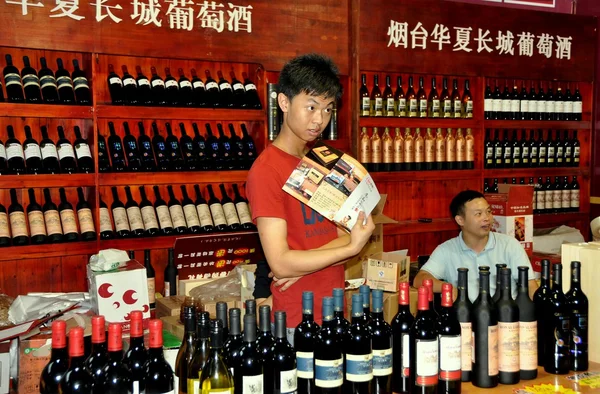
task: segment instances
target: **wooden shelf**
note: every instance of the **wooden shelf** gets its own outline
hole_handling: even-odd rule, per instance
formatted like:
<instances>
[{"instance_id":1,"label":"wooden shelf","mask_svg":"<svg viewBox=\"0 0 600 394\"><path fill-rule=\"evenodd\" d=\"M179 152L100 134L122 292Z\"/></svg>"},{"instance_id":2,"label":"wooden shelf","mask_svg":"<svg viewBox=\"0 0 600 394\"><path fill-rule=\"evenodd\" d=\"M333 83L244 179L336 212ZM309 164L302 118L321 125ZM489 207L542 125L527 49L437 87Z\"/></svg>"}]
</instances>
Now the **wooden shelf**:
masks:
<instances>
[{"instance_id":1,"label":"wooden shelf","mask_svg":"<svg viewBox=\"0 0 600 394\"><path fill-rule=\"evenodd\" d=\"M75 242L55 244L30 245L26 246L12 246L0 249L0 261L31 259L40 259L41 262L44 258L69 256L86 255L97 253L97 241L89 241L87 242Z\"/></svg>"},{"instance_id":2,"label":"wooden shelf","mask_svg":"<svg viewBox=\"0 0 600 394\"><path fill-rule=\"evenodd\" d=\"M423 128L450 128L454 129L459 128L477 128L480 124L480 122L472 119L424 118L409 118L387 117L363 117L359 118L359 127L388 127L393 128L398 127L403 128L405 127L414 128L418 127Z\"/></svg>"},{"instance_id":3,"label":"wooden shelf","mask_svg":"<svg viewBox=\"0 0 600 394\"><path fill-rule=\"evenodd\" d=\"M536 177L572 176L585 176L589 175L589 168L567 167L556 167L554 168L525 168L503 169L487 169L483 171L484 178L519 178L524 177L526 178L531 177L538 178Z\"/></svg>"},{"instance_id":4,"label":"wooden shelf","mask_svg":"<svg viewBox=\"0 0 600 394\"><path fill-rule=\"evenodd\" d=\"M399 221L398 223L385 224L384 233L386 236L393 235L405 235L419 233L439 232L446 231L459 231L459 228L455 221L449 218L444 218L442 219L433 219L431 223L423 223L416 220Z\"/></svg>"},{"instance_id":5,"label":"wooden shelf","mask_svg":"<svg viewBox=\"0 0 600 394\"><path fill-rule=\"evenodd\" d=\"M589 212L573 212L569 213L543 214L537 214L533 216L534 220L534 227L558 225L564 224L568 222L582 221L589 222Z\"/></svg>"},{"instance_id":6,"label":"wooden shelf","mask_svg":"<svg viewBox=\"0 0 600 394\"><path fill-rule=\"evenodd\" d=\"M152 107L130 106L96 105L96 113L98 118L121 119L158 119L171 120L175 119L180 120L225 121L266 121L265 110L241 110L193 108L169 107Z\"/></svg>"},{"instance_id":7,"label":"wooden shelf","mask_svg":"<svg viewBox=\"0 0 600 394\"><path fill-rule=\"evenodd\" d=\"M485 128L496 129L567 129L571 130L575 129L580 130L591 129L591 121L538 121L516 120L484 120L483 124Z\"/></svg>"},{"instance_id":8,"label":"wooden shelf","mask_svg":"<svg viewBox=\"0 0 600 394\"><path fill-rule=\"evenodd\" d=\"M95 186L95 174L61 174L43 175L4 175L0 176L0 189L17 188L39 188L78 187Z\"/></svg>"},{"instance_id":9,"label":"wooden shelf","mask_svg":"<svg viewBox=\"0 0 600 394\"><path fill-rule=\"evenodd\" d=\"M93 109L89 106L67 105L33 104L0 103L0 117L17 117L36 118L87 119L92 119Z\"/></svg>"},{"instance_id":10,"label":"wooden shelf","mask_svg":"<svg viewBox=\"0 0 600 394\"><path fill-rule=\"evenodd\" d=\"M193 234L175 235L151 237L131 238L122 239L100 240L99 244L100 249L115 248L123 250L161 249L173 248L177 239L189 237L196 237L200 235L215 235L234 234L234 232L217 232L209 234ZM237 231L236 235L243 231ZM256 233L256 231L247 231L252 232Z\"/></svg>"},{"instance_id":11,"label":"wooden shelf","mask_svg":"<svg viewBox=\"0 0 600 394\"><path fill-rule=\"evenodd\" d=\"M370 172L370 174L373 178L375 182L387 182L410 181L446 180L469 179L480 178L482 173L481 170L441 170L435 171L404 171L382 172Z\"/></svg>"},{"instance_id":12,"label":"wooden shelf","mask_svg":"<svg viewBox=\"0 0 600 394\"><path fill-rule=\"evenodd\" d=\"M249 171L196 171L192 172L147 172L125 173L99 173L99 186L116 186L139 185L187 184L200 183L236 183L245 182Z\"/></svg>"}]
</instances>

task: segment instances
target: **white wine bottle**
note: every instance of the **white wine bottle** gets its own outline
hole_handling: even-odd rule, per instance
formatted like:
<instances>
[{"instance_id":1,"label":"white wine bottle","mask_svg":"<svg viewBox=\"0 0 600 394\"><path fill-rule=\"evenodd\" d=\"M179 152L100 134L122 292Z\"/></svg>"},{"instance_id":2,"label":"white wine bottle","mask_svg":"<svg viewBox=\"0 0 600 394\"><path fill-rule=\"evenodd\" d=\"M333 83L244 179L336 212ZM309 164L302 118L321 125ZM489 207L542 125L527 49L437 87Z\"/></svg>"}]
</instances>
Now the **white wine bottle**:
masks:
<instances>
[{"instance_id":1,"label":"white wine bottle","mask_svg":"<svg viewBox=\"0 0 600 394\"><path fill-rule=\"evenodd\" d=\"M200 380L201 394L211 394L215 393L226 394L233 394L234 390L234 385L232 376L221 356L221 350L223 346L223 323L219 320L211 320L210 325L210 352L208 360L201 373Z\"/></svg>"}]
</instances>

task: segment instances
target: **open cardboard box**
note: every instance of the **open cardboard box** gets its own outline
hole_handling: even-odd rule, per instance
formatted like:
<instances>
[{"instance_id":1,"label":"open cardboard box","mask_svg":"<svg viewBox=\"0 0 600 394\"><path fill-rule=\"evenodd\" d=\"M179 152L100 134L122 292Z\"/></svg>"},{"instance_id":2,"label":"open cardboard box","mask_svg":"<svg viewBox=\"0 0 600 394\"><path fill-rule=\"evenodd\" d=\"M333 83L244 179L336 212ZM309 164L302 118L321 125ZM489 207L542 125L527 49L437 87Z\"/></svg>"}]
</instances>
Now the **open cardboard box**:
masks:
<instances>
[{"instance_id":1,"label":"open cardboard box","mask_svg":"<svg viewBox=\"0 0 600 394\"><path fill-rule=\"evenodd\" d=\"M366 284L372 289L379 289L388 292L397 292L399 287L399 283L409 281L410 269L410 256L407 256L400 252L379 252L369 257L364 269L363 275L366 279Z\"/></svg>"}]
</instances>

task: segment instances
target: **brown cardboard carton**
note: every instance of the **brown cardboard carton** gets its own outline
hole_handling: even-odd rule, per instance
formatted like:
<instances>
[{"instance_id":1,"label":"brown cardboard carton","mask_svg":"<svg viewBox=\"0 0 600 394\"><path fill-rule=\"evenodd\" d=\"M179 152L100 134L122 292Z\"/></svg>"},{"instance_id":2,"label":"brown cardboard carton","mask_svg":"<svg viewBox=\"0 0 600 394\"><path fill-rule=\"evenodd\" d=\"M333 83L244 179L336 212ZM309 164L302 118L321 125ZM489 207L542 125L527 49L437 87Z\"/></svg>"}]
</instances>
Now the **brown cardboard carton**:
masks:
<instances>
[{"instance_id":1,"label":"brown cardboard carton","mask_svg":"<svg viewBox=\"0 0 600 394\"><path fill-rule=\"evenodd\" d=\"M172 296L170 297L164 297L156 300L156 318L161 318L167 316L174 316L179 317L181 308L185 300L185 296ZM241 303L239 298L235 297L220 297L213 301L206 301L202 300L202 304L204 305L204 311L208 311L212 319L216 317L216 303L220 301L228 302L228 309L233 308L241 308L242 303Z\"/></svg>"},{"instance_id":2,"label":"brown cardboard carton","mask_svg":"<svg viewBox=\"0 0 600 394\"><path fill-rule=\"evenodd\" d=\"M19 344L18 393L39 393L40 376L43 369L50 359L51 353L51 334L39 334L27 339L19 340Z\"/></svg>"},{"instance_id":3,"label":"brown cardboard carton","mask_svg":"<svg viewBox=\"0 0 600 394\"><path fill-rule=\"evenodd\" d=\"M391 324L392 319L394 318L398 311L398 292L384 292L383 297L383 302L384 320ZM358 294L360 290L345 290L345 297L346 311L345 315L348 320L351 320L351 310L352 294Z\"/></svg>"},{"instance_id":4,"label":"brown cardboard carton","mask_svg":"<svg viewBox=\"0 0 600 394\"><path fill-rule=\"evenodd\" d=\"M179 316L164 316L160 318L163 323L163 329L171 333L181 340L183 339L185 329L183 324L179 322Z\"/></svg>"},{"instance_id":5,"label":"brown cardboard carton","mask_svg":"<svg viewBox=\"0 0 600 394\"><path fill-rule=\"evenodd\" d=\"M369 257L365 265L363 275L366 279L366 284L373 289L380 289L389 292L396 292L400 282L409 282L410 268L410 256L403 256L396 252L380 252Z\"/></svg>"}]
</instances>

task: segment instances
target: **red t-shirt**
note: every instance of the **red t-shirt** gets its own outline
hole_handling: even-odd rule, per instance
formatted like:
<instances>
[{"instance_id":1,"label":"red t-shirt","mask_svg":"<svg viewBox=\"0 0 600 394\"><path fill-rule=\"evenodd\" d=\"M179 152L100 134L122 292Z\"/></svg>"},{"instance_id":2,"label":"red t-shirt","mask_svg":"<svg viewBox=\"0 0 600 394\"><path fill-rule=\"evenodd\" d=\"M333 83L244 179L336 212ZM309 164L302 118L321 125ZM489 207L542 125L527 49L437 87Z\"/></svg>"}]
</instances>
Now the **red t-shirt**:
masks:
<instances>
[{"instance_id":1,"label":"red t-shirt","mask_svg":"<svg viewBox=\"0 0 600 394\"><path fill-rule=\"evenodd\" d=\"M272 217L284 219L287 223L287 240L290 250L309 250L318 248L337 238L337 226L309 207L287 193L282 188L286 181L300 161L297 157L291 155L270 144L256 160L249 172L246 191L251 208L253 221L260 217ZM331 266L303 277L282 293L274 284L271 288L273 299L273 311L281 310L286 311L288 327L295 328L302 320L302 291L314 291L314 319L320 323L322 318L322 297L331 296L333 288L344 288L344 265Z\"/></svg>"}]
</instances>

